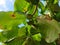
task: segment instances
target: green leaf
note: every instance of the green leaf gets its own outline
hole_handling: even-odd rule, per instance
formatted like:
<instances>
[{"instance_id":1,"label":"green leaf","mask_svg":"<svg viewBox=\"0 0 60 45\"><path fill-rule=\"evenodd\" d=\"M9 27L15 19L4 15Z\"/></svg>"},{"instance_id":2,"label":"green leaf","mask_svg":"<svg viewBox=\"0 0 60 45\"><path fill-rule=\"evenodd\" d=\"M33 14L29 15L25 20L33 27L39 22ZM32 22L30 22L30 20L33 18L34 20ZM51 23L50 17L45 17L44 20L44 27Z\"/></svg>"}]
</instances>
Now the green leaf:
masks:
<instances>
[{"instance_id":1,"label":"green leaf","mask_svg":"<svg viewBox=\"0 0 60 45\"><path fill-rule=\"evenodd\" d=\"M60 29L57 22L54 20L53 20L49 23L51 23L51 27L50 27L48 31L47 29L46 36L46 41L49 43L54 42L59 36L59 31Z\"/></svg>"},{"instance_id":2,"label":"green leaf","mask_svg":"<svg viewBox=\"0 0 60 45\"><path fill-rule=\"evenodd\" d=\"M14 12L0 12L0 28L3 28L9 30L11 29L12 25L16 23L17 25L22 23L26 23L26 16L25 15L16 13L14 15Z\"/></svg>"},{"instance_id":3,"label":"green leaf","mask_svg":"<svg viewBox=\"0 0 60 45\"><path fill-rule=\"evenodd\" d=\"M35 14L32 16L36 19L39 14L38 13L38 9L37 9Z\"/></svg>"},{"instance_id":4,"label":"green leaf","mask_svg":"<svg viewBox=\"0 0 60 45\"><path fill-rule=\"evenodd\" d=\"M37 28L37 30L33 28L31 28L30 31L31 35L34 35L40 32Z\"/></svg>"},{"instance_id":5,"label":"green leaf","mask_svg":"<svg viewBox=\"0 0 60 45\"><path fill-rule=\"evenodd\" d=\"M49 43L54 42L58 37L60 28L58 22L54 20L48 21L50 20L40 19L39 24L39 28L43 38L45 38L46 42Z\"/></svg>"},{"instance_id":6,"label":"green leaf","mask_svg":"<svg viewBox=\"0 0 60 45\"><path fill-rule=\"evenodd\" d=\"M27 37L23 44L21 45L40 45L40 42L33 40L31 37Z\"/></svg>"},{"instance_id":7,"label":"green leaf","mask_svg":"<svg viewBox=\"0 0 60 45\"><path fill-rule=\"evenodd\" d=\"M36 34L32 36L33 40L40 41L41 41L41 34L39 33L37 34Z\"/></svg>"},{"instance_id":8,"label":"green leaf","mask_svg":"<svg viewBox=\"0 0 60 45\"><path fill-rule=\"evenodd\" d=\"M33 5L37 5L39 2L39 0L25 0L28 2L32 4Z\"/></svg>"},{"instance_id":9,"label":"green leaf","mask_svg":"<svg viewBox=\"0 0 60 45\"><path fill-rule=\"evenodd\" d=\"M31 3L28 8L28 14L33 14L33 13L35 10L36 6L35 5L31 5Z\"/></svg>"},{"instance_id":10,"label":"green leaf","mask_svg":"<svg viewBox=\"0 0 60 45\"><path fill-rule=\"evenodd\" d=\"M45 7L42 2L39 2L39 8L41 9L41 13L42 13L46 10Z\"/></svg>"},{"instance_id":11,"label":"green leaf","mask_svg":"<svg viewBox=\"0 0 60 45\"><path fill-rule=\"evenodd\" d=\"M29 5L29 3L27 1L23 0L15 0L14 7L15 11L24 12L26 12Z\"/></svg>"},{"instance_id":12,"label":"green leaf","mask_svg":"<svg viewBox=\"0 0 60 45\"><path fill-rule=\"evenodd\" d=\"M22 37L18 37L13 40L9 42L6 42L6 45L22 45L26 38L27 37L24 37L20 38Z\"/></svg>"},{"instance_id":13,"label":"green leaf","mask_svg":"<svg viewBox=\"0 0 60 45\"><path fill-rule=\"evenodd\" d=\"M58 3L58 0L54 0L54 4Z\"/></svg>"},{"instance_id":14,"label":"green leaf","mask_svg":"<svg viewBox=\"0 0 60 45\"><path fill-rule=\"evenodd\" d=\"M18 32L18 36L21 37L26 37L27 35L26 27L23 27L19 29Z\"/></svg>"},{"instance_id":15,"label":"green leaf","mask_svg":"<svg viewBox=\"0 0 60 45\"><path fill-rule=\"evenodd\" d=\"M60 12L56 13L56 15L53 15L53 17L56 21L60 22Z\"/></svg>"},{"instance_id":16,"label":"green leaf","mask_svg":"<svg viewBox=\"0 0 60 45\"><path fill-rule=\"evenodd\" d=\"M48 1L47 6L50 11L52 11L52 13L55 12L59 12L60 10L60 8L58 4L58 0L50 0L52 1ZM54 5L54 3L55 3L55 4Z\"/></svg>"},{"instance_id":17,"label":"green leaf","mask_svg":"<svg viewBox=\"0 0 60 45\"><path fill-rule=\"evenodd\" d=\"M11 30L4 31L2 32L2 36L6 38L8 40L12 38L17 36L18 34L18 28L19 30L18 25L16 25L14 24L11 29Z\"/></svg>"},{"instance_id":18,"label":"green leaf","mask_svg":"<svg viewBox=\"0 0 60 45\"><path fill-rule=\"evenodd\" d=\"M7 40L2 34L1 32L0 34L0 42L3 42Z\"/></svg>"},{"instance_id":19,"label":"green leaf","mask_svg":"<svg viewBox=\"0 0 60 45\"><path fill-rule=\"evenodd\" d=\"M32 44L36 45L40 45L40 42L35 41L30 37L18 37L13 40L9 42L4 43L7 45L34 45Z\"/></svg>"}]
</instances>

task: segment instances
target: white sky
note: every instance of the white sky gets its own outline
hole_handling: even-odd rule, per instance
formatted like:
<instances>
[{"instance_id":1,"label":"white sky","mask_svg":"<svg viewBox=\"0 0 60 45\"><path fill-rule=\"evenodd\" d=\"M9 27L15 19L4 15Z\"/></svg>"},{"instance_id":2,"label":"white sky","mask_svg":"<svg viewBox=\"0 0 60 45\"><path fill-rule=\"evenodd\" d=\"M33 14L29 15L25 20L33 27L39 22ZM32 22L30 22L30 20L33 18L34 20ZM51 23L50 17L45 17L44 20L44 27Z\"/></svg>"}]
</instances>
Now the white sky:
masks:
<instances>
[{"instance_id":1,"label":"white sky","mask_svg":"<svg viewBox=\"0 0 60 45\"><path fill-rule=\"evenodd\" d=\"M13 4L14 0L0 0L0 11L6 11L13 10L13 6L14 2Z\"/></svg>"},{"instance_id":2,"label":"white sky","mask_svg":"<svg viewBox=\"0 0 60 45\"><path fill-rule=\"evenodd\" d=\"M0 0L0 8L2 5L5 9L6 8L6 4L5 0ZM1 9L0 9L1 12L3 10Z\"/></svg>"}]
</instances>

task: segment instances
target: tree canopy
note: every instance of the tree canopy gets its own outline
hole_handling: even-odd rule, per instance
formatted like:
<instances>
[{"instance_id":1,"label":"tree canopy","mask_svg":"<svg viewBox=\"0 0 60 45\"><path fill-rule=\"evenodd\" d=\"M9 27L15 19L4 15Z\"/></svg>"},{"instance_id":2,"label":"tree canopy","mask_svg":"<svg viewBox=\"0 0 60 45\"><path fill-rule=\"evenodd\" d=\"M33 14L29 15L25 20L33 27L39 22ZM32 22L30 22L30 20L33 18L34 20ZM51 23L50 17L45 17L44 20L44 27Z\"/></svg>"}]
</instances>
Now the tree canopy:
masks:
<instances>
[{"instance_id":1,"label":"tree canopy","mask_svg":"<svg viewBox=\"0 0 60 45\"><path fill-rule=\"evenodd\" d=\"M14 11L4 12L0 12L0 28L2 31L0 33L0 42L4 43L2 44L5 45L60 45L59 41L58 41L60 38L59 33L60 35L60 8L59 3L58 5L59 0L15 0L14 5ZM20 25L22 24L25 26Z\"/></svg>"}]
</instances>

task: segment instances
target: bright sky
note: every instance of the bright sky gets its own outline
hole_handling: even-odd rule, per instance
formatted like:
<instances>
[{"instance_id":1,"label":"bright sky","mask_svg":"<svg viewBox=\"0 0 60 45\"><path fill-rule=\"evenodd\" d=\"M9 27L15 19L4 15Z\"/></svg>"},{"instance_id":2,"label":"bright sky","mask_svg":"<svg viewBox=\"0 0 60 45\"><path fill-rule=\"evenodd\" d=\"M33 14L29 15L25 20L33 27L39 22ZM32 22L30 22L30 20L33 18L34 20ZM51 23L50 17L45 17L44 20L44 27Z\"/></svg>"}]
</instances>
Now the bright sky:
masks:
<instances>
[{"instance_id":1,"label":"bright sky","mask_svg":"<svg viewBox=\"0 0 60 45\"><path fill-rule=\"evenodd\" d=\"M14 3L14 0L0 0L0 11L10 11L14 9L14 5L13 7Z\"/></svg>"}]
</instances>

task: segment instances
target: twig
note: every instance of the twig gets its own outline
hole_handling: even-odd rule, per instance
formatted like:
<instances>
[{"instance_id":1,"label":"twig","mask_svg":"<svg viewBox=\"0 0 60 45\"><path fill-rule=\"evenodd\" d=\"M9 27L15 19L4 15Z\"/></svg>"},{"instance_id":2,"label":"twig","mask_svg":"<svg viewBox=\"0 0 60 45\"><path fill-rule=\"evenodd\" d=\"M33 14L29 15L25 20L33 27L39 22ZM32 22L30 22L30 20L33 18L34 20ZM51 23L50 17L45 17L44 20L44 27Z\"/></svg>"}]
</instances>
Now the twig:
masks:
<instances>
[{"instance_id":1,"label":"twig","mask_svg":"<svg viewBox=\"0 0 60 45\"><path fill-rule=\"evenodd\" d=\"M8 43L16 39L16 37L14 37L6 41L4 41L4 43Z\"/></svg>"}]
</instances>

